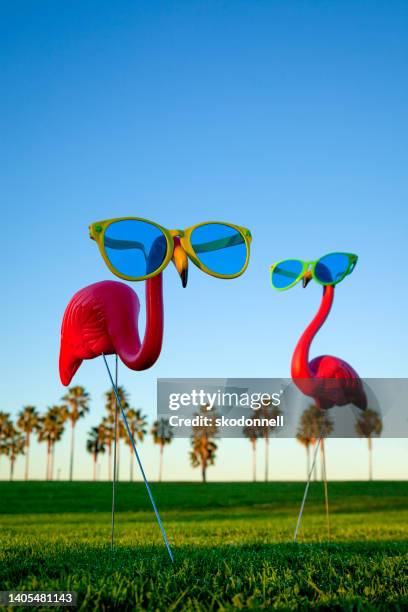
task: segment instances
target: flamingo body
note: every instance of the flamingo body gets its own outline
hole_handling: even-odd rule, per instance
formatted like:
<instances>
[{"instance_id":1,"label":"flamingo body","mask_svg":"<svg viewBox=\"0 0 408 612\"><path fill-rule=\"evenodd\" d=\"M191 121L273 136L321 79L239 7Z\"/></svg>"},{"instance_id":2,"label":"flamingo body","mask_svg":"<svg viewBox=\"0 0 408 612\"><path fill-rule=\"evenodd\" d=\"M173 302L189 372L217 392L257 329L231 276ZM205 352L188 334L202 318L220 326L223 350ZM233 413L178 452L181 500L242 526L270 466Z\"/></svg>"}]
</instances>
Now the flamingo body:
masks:
<instances>
[{"instance_id":1,"label":"flamingo body","mask_svg":"<svg viewBox=\"0 0 408 612\"><path fill-rule=\"evenodd\" d=\"M147 310L146 329L143 344L140 340L138 325L140 305L137 295L128 285L115 281L103 281L88 286L78 291L69 302L64 314L61 331L61 341L59 363L60 380L64 385L68 385L84 359L92 359L103 354L117 354L128 367L134 370L143 370L152 366L160 355L163 336L163 318L162 275L149 279L146 283L146 306Z\"/></svg>"},{"instance_id":2,"label":"flamingo body","mask_svg":"<svg viewBox=\"0 0 408 612\"><path fill-rule=\"evenodd\" d=\"M367 407L367 401L362 382L356 371L345 361L335 356L325 355L317 357L309 362L309 352L312 341L327 318L333 304L334 292L334 286L326 286L323 290L323 296L319 310L300 338L293 355L291 373L295 384L304 394L312 397L320 408L327 409L331 407L353 404L364 411Z\"/></svg>"}]
</instances>

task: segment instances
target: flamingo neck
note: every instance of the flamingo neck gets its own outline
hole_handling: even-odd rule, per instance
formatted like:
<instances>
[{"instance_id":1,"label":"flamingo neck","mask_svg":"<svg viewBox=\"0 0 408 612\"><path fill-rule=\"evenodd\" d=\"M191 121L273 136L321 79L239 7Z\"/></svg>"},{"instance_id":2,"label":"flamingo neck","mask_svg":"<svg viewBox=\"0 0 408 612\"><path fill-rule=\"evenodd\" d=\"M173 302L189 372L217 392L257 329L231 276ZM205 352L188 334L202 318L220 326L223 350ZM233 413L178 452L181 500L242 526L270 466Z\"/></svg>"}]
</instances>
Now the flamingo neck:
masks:
<instances>
[{"instance_id":1,"label":"flamingo neck","mask_svg":"<svg viewBox=\"0 0 408 612\"><path fill-rule=\"evenodd\" d=\"M163 297L162 286L162 274L160 274L146 281L145 297L146 301L146 326L143 341L141 343L137 325L133 330L134 334L130 333L128 348L125 354L120 355L122 360L127 366L133 370L143 370L151 367L156 361L160 354L162 345L164 326Z\"/></svg>"},{"instance_id":2,"label":"flamingo neck","mask_svg":"<svg viewBox=\"0 0 408 612\"><path fill-rule=\"evenodd\" d=\"M334 286L330 285L323 288L323 295L319 309L315 316L303 333L297 344L292 358L291 371L292 378L312 378L313 374L309 365L309 352L311 344L315 336L326 320L332 307L334 296Z\"/></svg>"}]
</instances>

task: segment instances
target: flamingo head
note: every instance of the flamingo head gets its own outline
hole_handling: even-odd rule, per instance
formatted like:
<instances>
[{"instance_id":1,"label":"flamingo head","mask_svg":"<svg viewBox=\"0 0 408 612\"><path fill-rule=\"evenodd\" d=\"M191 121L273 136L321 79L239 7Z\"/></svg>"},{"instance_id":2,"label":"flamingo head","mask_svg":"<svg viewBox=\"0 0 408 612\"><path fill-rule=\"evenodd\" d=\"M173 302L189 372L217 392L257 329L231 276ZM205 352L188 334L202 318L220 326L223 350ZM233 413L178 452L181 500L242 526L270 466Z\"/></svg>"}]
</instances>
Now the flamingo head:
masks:
<instances>
[{"instance_id":1,"label":"flamingo head","mask_svg":"<svg viewBox=\"0 0 408 612\"><path fill-rule=\"evenodd\" d=\"M187 287L188 273L188 259L187 255L185 251L181 245L179 237L174 237L174 248L172 257L172 261L176 268L176 269L180 276L183 288Z\"/></svg>"}]
</instances>

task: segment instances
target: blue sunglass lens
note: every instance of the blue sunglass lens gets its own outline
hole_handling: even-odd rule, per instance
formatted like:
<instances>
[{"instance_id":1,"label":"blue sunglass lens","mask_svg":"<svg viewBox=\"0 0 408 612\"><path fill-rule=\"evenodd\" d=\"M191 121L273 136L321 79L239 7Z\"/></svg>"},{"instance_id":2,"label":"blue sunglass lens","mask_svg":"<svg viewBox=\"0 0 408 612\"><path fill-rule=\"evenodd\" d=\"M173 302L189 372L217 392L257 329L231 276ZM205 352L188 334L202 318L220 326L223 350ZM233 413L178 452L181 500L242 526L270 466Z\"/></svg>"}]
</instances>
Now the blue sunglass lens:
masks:
<instances>
[{"instance_id":1,"label":"blue sunglass lens","mask_svg":"<svg viewBox=\"0 0 408 612\"><path fill-rule=\"evenodd\" d=\"M349 259L348 255L341 253L335 253L324 256L317 261L314 272L317 279L324 284L335 284L340 281L347 271L349 266Z\"/></svg>"},{"instance_id":2,"label":"blue sunglass lens","mask_svg":"<svg viewBox=\"0 0 408 612\"><path fill-rule=\"evenodd\" d=\"M272 273L272 283L275 288L279 289L283 289L287 288L295 282L301 274L303 267L303 263L298 260L286 260L279 263L274 269Z\"/></svg>"},{"instance_id":3,"label":"blue sunglass lens","mask_svg":"<svg viewBox=\"0 0 408 612\"><path fill-rule=\"evenodd\" d=\"M156 271L164 261L167 251L167 241L165 236L159 228L148 222L136 220L124 220L111 223L104 233L104 245L106 254L112 266L123 275L131 277L143 277Z\"/></svg>"},{"instance_id":4,"label":"blue sunglass lens","mask_svg":"<svg viewBox=\"0 0 408 612\"><path fill-rule=\"evenodd\" d=\"M210 223L198 227L193 230L190 240L193 249L197 257L203 265L216 274L225 275L238 275L244 268L247 258L247 246L243 235L237 230L229 226L219 223Z\"/></svg>"}]
</instances>

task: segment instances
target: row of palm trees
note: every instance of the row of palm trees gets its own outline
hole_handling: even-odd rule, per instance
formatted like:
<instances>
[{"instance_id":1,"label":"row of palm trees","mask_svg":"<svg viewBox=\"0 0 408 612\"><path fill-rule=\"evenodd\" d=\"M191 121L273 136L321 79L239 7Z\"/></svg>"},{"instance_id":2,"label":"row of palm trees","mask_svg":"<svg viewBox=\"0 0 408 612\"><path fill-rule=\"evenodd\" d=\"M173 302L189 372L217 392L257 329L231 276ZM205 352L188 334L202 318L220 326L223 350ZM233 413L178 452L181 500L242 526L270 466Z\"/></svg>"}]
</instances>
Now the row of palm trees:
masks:
<instances>
[{"instance_id":1,"label":"row of palm trees","mask_svg":"<svg viewBox=\"0 0 408 612\"><path fill-rule=\"evenodd\" d=\"M37 435L38 442L44 442L47 448L46 479L53 479L55 447L56 443L61 440L67 421L71 427L71 444L69 477L71 481L73 477L75 434L77 421L89 411L89 395L83 387L76 386L70 388L62 398L63 404L53 406L48 408L45 414L41 415L34 406L25 406L18 414L16 424L11 420L9 413L0 412L0 455L8 455L10 462L10 479L13 478L15 460L19 454L25 454L25 479L29 479L29 453L32 436Z\"/></svg>"},{"instance_id":2,"label":"row of palm trees","mask_svg":"<svg viewBox=\"0 0 408 612\"><path fill-rule=\"evenodd\" d=\"M325 439L333 432L333 423L327 411L323 411L315 405L310 405L303 413L300 420L296 438L306 448L307 463L306 467L308 476L310 469L310 450L318 441L322 437L320 444L321 470L322 479L325 479ZM208 467L215 464L217 447L216 443L218 431L216 424L216 414L208 417L207 407L203 406L195 416L206 416L207 424L194 427L191 439L190 463L194 467L201 467L202 482L206 482L206 474ZM267 423L282 414L278 407L266 402L261 407L253 417L252 422L244 427L243 432L246 438L250 441L252 449L253 475L253 481L256 481L257 468L256 463L257 445L260 438L264 443L264 480L269 481L269 442L275 428ZM355 425L355 430L358 436L367 438L369 454L369 479L372 480L372 436L382 434L382 422L377 412L370 409L360 413ZM266 423L259 426L259 421ZM316 478L316 468L314 472Z\"/></svg>"},{"instance_id":3,"label":"row of palm trees","mask_svg":"<svg viewBox=\"0 0 408 612\"><path fill-rule=\"evenodd\" d=\"M26 406L20 411L14 424L9 413L0 412L0 455L8 456L10 463L10 480L13 480L15 461L19 455L25 455L25 479L29 480L29 464L30 446L33 435L37 437L38 441L46 444L47 455L46 468L46 480L52 480L54 475L54 461L56 444L61 440L68 423L71 430L69 472L69 480L73 479L74 467L75 435L77 422L89 412L90 395L81 385L70 388L62 398L62 404L49 407L42 416L34 406ZM115 429L116 399L113 389L105 392L105 407L106 413L99 424L88 432L86 447L93 459L93 474L95 480L98 456L107 450L109 455L108 468L108 479L112 477L112 452L116 430L117 454L117 474L119 478L120 443L123 439L130 449L130 479L133 480L133 450L122 420L118 418ZM128 394L123 387L118 387L118 393L133 437L136 442L143 442L147 432L147 419L140 409L133 409L129 403ZM162 480L164 446L172 441L173 432L167 421L161 420L154 423L150 431L154 441L160 447L159 480Z\"/></svg>"},{"instance_id":4,"label":"row of palm trees","mask_svg":"<svg viewBox=\"0 0 408 612\"><path fill-rule=\"evenodd\" d=\"M20 454L25 454L25 480L29 479L29 453L32 436L36 435L39 442L45 442L47 451L46 480L52 480L54 473L54 460L56 443L61 440L68 422L71 430L70 446L69 479L73 479L74 466L75 436L77 422L89 412L90 395L82 386L73 386L62 398L62 404L51 406L42 416L34 406L26 406L19 412L15 425L7 412L0 412L0 455L8 456L10 463L10 479L13 479L15 461ZM105 393L105 414L98 425L90 429L86 443L86 448L93 458L93 478L97 479L97 465L99 455L108 452L108 480L112 479L112 451L114 444L116 431L117 459L116 472L119 479L119 452L121 440L130 448L130 480L133 480L134 461L132 444L125 429L122 419L118 419L115 428L116 398L112 389ZM322 431L323 435L320 447L322 471L325 464L325 447L324 440L334 429L328 413L312 405L302 413L296 438L306 448L307 466L307 474L310 469L310 450L317 442ZM208 467L215 464L217 447L216 439L218 432L215 422L216 414L207 426L193 427L191 439L191 449L189 456L192 467L200 468L203 482L205 482ZM118 392L135 444L143 442L148 430L147 418L140 409L135 409L130 406L128 393L121 385ZM263 438L265 451L264 480L269 481L269 443L273 428L268 425L259 426L254 423L246 426L243 432L251 443L253 462L253 480L256 481L256 454L258 441ZM381 420L376 412L370 409L361 413L355 425L356 433L368 440L369 460L369 479L372 480L372 436L381 434L382 428ZM160 456L159 465L159 480L162 480L164 447L172 441L175 433L167 420L162 419L155 421L150 431L154 441L159 447ZM281 413L279 408L265 404L257 411L256 418L277 418ZM205 405L199 412L208 416Z\"/></svg>"},{"instance_id":5,"label":"row of palm trees","mask_svg":"<svg viewBox=\"0 0 408 612\"><path fill-rule=\"evenodd\" d=\"M296 438L306 448L306 474L309 475L310 469L310 449L315 446L321 436L320 449L321 474L323 480L326 471L325 448L325 439L333 432L333 423L328 412L320 409L312 403L301 415ZM209 419L205 406L198 414L207 415L207 426L193 427L192 444L192 450L190 456L192 467L201 467L203 483L206 481L206 469L215 463L217 447L216 441L217 431L215 424L216 415ZM244 427L243 432L252 445L253 481L256 481L257 467L256 468L257 445L259 440L263 438L264 446L264 480L269 481L269 442L274 429L270 424L261 425L257 424L260 419L270 420L275 419L282 414L278 407L274 407L269 403L264 403L252 419L252 423ZM355 423L355 430L358 436L366 438L368 443L368 469L369 480L372 480L372 437L381 435L382 429L382 420L376 411L368 409L359 413L359 416ZM315 479L317 479L316 466L314 472Z\"/></svg>"},{"instance_id":6,"label":"row of palm trees","mask_svg":"<svg viewBox=\"0 0 408 612\"><path fill-rule=\"evenodd\" d=\"M321 472L325 472L325 439L333 432L333 423L327 411L323 411L313 404L302 413L296 438L306 448L307 462L307 475L310 471L310 450L318 441L320 436L322 436L320 445L321 465ZM378 413L374 410L370 409L364 411L360 411L354 426L356 434L360 437L367 439L368 447L368 475L370 482L373 478L372 459L372 440L373 436L379 436L382 432L382 421ZM316 470L314 473L316 480Z\"/></svg>"}]
</instances>

